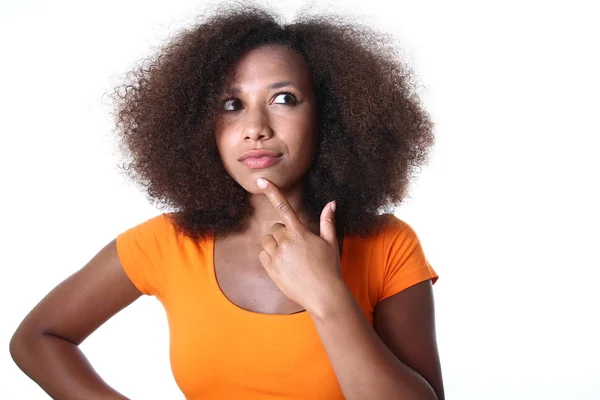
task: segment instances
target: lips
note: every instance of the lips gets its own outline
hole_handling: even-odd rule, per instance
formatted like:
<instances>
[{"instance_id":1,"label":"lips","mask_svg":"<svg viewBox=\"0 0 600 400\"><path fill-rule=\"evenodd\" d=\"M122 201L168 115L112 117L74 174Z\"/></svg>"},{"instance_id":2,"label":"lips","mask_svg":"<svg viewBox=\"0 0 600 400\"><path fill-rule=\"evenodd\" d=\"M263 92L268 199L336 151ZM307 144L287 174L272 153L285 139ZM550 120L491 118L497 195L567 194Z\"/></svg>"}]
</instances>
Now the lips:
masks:
<instances>
[{"instance_id":1,"label":"lips","mask_svg":"<svg viewBox=\"0 0 600 400\"><path fill-rule=\"evenodd\" d=\"M243 161L249 158L255 158L259 159L262 157L278 157L282 155L281 153L272 150L266 149L255 149L247 152L242 155L239 159L239 161Z\"/></svg>"},{"instance_id":2,"label":"lips","mask_svg":"<svg viewBox=\"0 0 600 400\"><path fill-rule=\"evenodd\" d=\"M281 160L281 156L277 157L264 156L259 158L253 157L249 157L243 160L242 163L251 169L257 169L266 168L276 163Z\"/></svg>"}]
</instances>

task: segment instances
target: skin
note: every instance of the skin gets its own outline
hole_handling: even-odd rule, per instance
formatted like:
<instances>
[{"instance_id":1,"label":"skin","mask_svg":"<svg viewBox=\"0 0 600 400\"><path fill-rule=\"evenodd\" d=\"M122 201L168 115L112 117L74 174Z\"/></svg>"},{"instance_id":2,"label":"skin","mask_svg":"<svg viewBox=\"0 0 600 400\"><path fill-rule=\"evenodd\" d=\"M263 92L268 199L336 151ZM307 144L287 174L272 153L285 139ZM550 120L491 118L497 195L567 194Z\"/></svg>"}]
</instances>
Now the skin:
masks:
<instances>
[{"instance_id":1,"label":"skin","mask_svg":"<svg viewBox=\"0 0 600 400\"><path fill-rule=\"evenodd\" d=\"M250 202L255 210L250 219L245 222L246 228L243 235L247 242L260 245L263 236L270 233L272 224L282 221L280 216L257 186L256 181L259 177L266 178L278 186L303 223L309 222L303 209L302 186L304 177L314 160L317 136L316 127L316 99L308 67L302 56L293 51L277 45L260 47L247 53L240 61L233 72L225 90L223 111L219 117L215 134L217 147L225 168L234 180L250 193ZM281 161L265 169L250 169L237 160L244 152L258 148L264 148L283 153ZM309 224L312 232L318 232L319 226L317 221ZM288 84L272 89L268 86L288 81ZM282 92L287 92L294 96L295 100Z\"/></svg>"},{"instance_id":2,"label":"skin","mask_svg":"<svg viewBox=\"0 0 600 400\"><path fill-rule=\"evenodd\" d=\"M444 399L435 336L431 281L424 281L380 303L384 305L377 308L373 329L369 324L354 297L342 278L340 260L337 250L334 203L329 203L323 208L320 218L320 236L311 233L298 217L281 191L272 183L263 178L256 182L285 222L272 225L272 233L263 237L263 249L259 255L261 263L276 284L286 296L304 306L310 315L331 363L345 398L349 400L370 399ZM415 339L402 330L422 336L407 346L400 338L408 336L410 340ZM399 357L396 352L403 352L405 357ZM415 369L414 364L423 368ZM408 316L408 321L400 319Z\"/></svg>"},{"instance_id":3,"label":"skin","mask_svg":"<svg viewBox=\"0 0 600 400\"><path fill-rule=\"evenodd\" d=\"M126 275L117 255L116 243L113 239L103 248L81 269L61 283L43 298L25 318L14 333L10 343L10 351L14 361L23 371L53 398L69 400L88 399L128 399L110 387L94 370L78 346L93 332L115 314L139 298L141 294Z\"/></svg>"},{"instance_id":4,"label":"skin","mask_svg":"<svg viewBox=\"0 0 600 400\"><path fill-rule=\"evenodd\" d=\"M237 246L245 247L281 290L310 313L334 367L344 394L347 399L376 398L444 399L443 386L435 336L433 299L431 281L420 283L380 302L375 308L374 330L368 323L339 276L339 253L335 250L342 240L335 237L334 212L325 205L320 221L308 222L302 206L302 179L314 159L316 106L308 68L300 55L277 46L264 46L249 53L242 59L232 77L229 87L238 87L234 97L239 100L238 105L220 115L215 135L223 164L232 177L251 194L251 202L255 209ZM25 318L11 338L10 352L18 366L53 398L68 399L126 399L100 378L77 346L106 321L141 296L124 271L117 254L115 240L111 240L80 270L54 288ZM249 170L237 160L242 153L255 147L266 147L284 153L278 164L263 170ZM276 95L283 90L297 93L299 102L293 106L278 103L290 98ZM295 86L268 90L270 84L283 81L292 82ZM306 247L319 250L308 259L302 259L299 255ZM270 184L265 191L257 186L258 177L266 178Z\"/></svg>"},{"instance_id":5,"label":"skin","mask_svg":"<svg viewBox=\"0 0 600 400\"><path fill-rule=\"evenodd\" d=\"M333 202L328 203L322 211L320 221L320 235L314 235L298 217L281 191L272 183L260 177L257 182L272 205L272 208L278 212L285 223L275 223L271 228L271 233L264 236L262 240L262 249L259 255L260 262L276 285L288 298L304 307L312 315L323 316L335 293L331 288L345 286L341 272L340 258L334 220Z\"/></svg>"},{"instance_id":6,"label":"skin","mask_svg":"<svg viewBox=\"0 0 600 400\"><path fill-rule=\"evenodd\" d=\"M262 177L277 183L307 229L318 235L320 227L318 221L309 221L303 206L303 178L314 160L317 139L316 122L317 108L312 80L306 63L300 54L280 46L270 45L254 49L241 58L229 77L221 100L223 105L221 113L218 117L215 133L217 148L224 166L232 178L249 193L249 200L254 208L254 214L244 223L246 228L242 233L215 238L215 268L218 281L223 293L239 307L256 312L286 314L306 310L293 297L283 293L265 271L259 260L259 254L263 249L263 238L270 233L273 225L283 221L280 215L257 185L257 178ZM250 169L238 160L247 150L264 148L283 154L278 163L263 169ZM245 282L246 290L239 286L240 279ZM338 250L341 254L341 239Z\"/></svg>"}]
</instances>

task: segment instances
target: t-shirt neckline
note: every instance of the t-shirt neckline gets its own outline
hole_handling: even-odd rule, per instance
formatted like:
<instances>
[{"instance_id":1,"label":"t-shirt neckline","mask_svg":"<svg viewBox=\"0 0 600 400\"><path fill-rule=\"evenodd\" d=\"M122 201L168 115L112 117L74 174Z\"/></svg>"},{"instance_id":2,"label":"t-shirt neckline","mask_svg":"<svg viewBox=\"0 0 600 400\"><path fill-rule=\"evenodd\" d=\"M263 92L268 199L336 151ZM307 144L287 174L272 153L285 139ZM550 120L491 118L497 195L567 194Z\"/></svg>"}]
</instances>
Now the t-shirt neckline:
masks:
<instances>
[{"instance_id":1,"label":"t-shirt neckline","mask_svg":"<svg viewBox=\"0 0 600 400\"><path fill-rule=\"evenodd\" d=\"M219 285L216 277L214 256L215 242L215 234L212 233L209 240L209 262L208 264L210 272L209 274L212 287L220 304L222 304L225 308L243 316L254 318L262 319L294 321L309 317L309 314L306 310L290 314L272 314L260 313L244 309L234 303L224 294ZM346 258L345 254L348 246L347 242L347 238L344 234L342 249L342 252L340 261L343 267L343 263Z\"/></svg>"}]
</instances>

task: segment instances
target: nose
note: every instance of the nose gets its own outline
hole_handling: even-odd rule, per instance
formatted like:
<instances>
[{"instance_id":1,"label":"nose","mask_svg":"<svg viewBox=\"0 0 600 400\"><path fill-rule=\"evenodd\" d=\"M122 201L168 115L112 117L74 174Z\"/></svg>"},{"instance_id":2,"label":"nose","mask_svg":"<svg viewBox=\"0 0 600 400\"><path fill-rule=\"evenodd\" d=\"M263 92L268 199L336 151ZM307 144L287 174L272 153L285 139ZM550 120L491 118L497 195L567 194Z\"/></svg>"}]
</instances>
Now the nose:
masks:
<instances>
[{"instance_id":1,"label":"nose","mask_svg":"<svg viewBox=\"0 0 600 400\"><path fill-rule=\"evenodd\" d=\"M249 138L254 140L258 140L270 138L273 134L270 124L269 117L266 110L256 108L252 110L248 108L243 122L243 130L242 132L244 139Z\"/></svg>"}]
</instances>

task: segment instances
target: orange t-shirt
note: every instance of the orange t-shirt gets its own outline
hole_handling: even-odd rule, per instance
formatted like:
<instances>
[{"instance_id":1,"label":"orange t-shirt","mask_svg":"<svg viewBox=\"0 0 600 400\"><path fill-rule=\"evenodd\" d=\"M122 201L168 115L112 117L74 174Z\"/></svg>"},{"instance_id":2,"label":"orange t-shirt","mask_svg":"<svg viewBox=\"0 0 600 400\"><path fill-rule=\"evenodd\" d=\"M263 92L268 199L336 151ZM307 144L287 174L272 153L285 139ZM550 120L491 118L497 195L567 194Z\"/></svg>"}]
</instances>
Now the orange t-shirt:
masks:
<instances>
[{"instance_id":1,"label":"orange t-shirt","mask_svg":"<svg viewBox=\"0 0 600 400\"><path fill-rule=\"evenodd\" d=\"M305 312L285 315L263 314L249 311L236 306L222 293L215 278L213 257L214 235L205 240L195 241L177 232L167 214L161 214L123 232L116 239L118 254L125 271L135 286L144 294L156 296L165 309L169 325L171 367L175 380L187 399L344 399L343 395L330 362L309 314ZM382 232L367 238L348 236L344 238L341 260L342 275L369 322L373 326L373 311L377 303L417 283L430 279L434 284L438 277L425 258L418 236L409 225L394 217L396 223L385 228Z\"/></svg>"}]
</instances>

